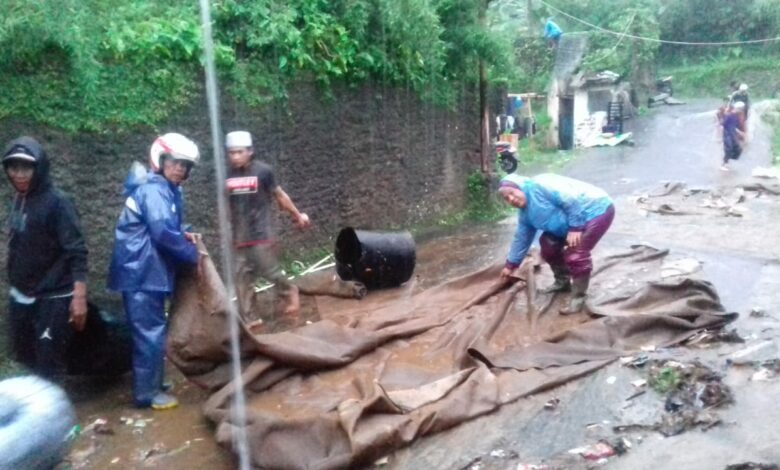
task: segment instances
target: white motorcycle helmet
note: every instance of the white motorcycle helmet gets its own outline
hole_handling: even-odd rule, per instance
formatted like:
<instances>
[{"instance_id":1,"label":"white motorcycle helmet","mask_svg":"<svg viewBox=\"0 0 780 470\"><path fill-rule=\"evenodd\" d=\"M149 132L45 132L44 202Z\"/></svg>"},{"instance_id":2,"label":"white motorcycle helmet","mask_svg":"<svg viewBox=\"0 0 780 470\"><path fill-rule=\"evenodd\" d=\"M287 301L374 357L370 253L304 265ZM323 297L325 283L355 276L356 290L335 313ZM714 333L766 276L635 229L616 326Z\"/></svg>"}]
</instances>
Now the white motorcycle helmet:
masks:
<instances>
[{"instance_id":1,"label":"white motorcycle helmet","mask_svg":"<svg viewBox=\"0 0 780 470\"><path fill-rule=\"evenodd\" d=\"M189 161L196 165L199 160L199 151L197 146L194 142L183 135L178 133L167 133L157 138L152 145L150 151L150 164L153 171L160 172L160 160L162 155L166 154L177 160L184 160Z\"/></svg>"}]
</instances>

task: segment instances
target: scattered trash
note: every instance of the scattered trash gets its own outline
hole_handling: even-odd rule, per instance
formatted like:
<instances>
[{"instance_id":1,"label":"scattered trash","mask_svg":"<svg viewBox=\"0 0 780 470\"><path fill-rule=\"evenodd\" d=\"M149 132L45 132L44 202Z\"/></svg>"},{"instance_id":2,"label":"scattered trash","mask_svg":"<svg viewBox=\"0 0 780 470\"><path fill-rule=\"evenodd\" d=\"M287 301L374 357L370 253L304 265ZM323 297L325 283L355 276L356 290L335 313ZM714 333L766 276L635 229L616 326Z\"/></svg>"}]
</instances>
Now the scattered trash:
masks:
<instances>
[{"instance_id":1,"label":"scattered trash","mask_svg":"<svg viewBox=\"0 0 780 470\"><path fill-rule=\"evenodd\" d=\"M637 388L641 388L647 385L647 381L643 379L639 379L632 381L630 384Z\"/></svg>"},{"instance_id":2,"label":"scattered trash","mask_svg":"<svg viewBox=\"0 0 780 470\"><path fill-rule=\"evenodd\" d=\"M544 409L549 410L553 410L557 408L560 403L560 399L556 397L546 402L544 406Z\"/></svg>"},{"instance_id":3,"label":"scattered trash","mask_svg":"<svg viewBox=\"0 0 780 470\"><path fill-rule=\"evenodd\" d=\"M633 394L626 398L626 401L630 401L646 393L646 390L641 390Z\"/></svg>"},{"instance_id":4,"label":"scattered trash","mask_svg":"<svg viewBox=\"0 0 780 470\"><path fill-rule=\"evenodd\" d=\"M761 369L753 374L750 379L752 381L768 381L773 379L776 377L776 373L769 369L765 368L761 368Z\"/></svg>"},{"instance_id":5,"label":"scattered trash","mask_svg":"<svg viewBox=\"0 0 780 470\"><path fill-rule=\"evenodd\" d=\"M383 466L388 464L389 462L389 456L385 456L379 459L374 462L374 466Z\"/></svg>"},{"instance_id":6,"label":"scattered trash","mask_svg":"<svg viewBox=\"0 0 780 470\"><path fill-rule=\"evenodd\" d=\"M152 448L145 451L142 451L140 461L146 461L158 455L165 454L166 450L165 446L161 443L156 443Z\"/></svg>"},{"instance_id":7,"label":"scattered trash","mask_svg":"<svg viewBox=\"0 0 780 470\"><path fill-rule=\"evenodd\" d=\"M617 377L615 376L611 376L607 378L606 383L610 385L613 385L615 382L616 384Z\"/></svg>"},{"instance_id":8,"label":"scattered trash","mask_svg":"<svg viewBox=\"0 0 780 470\"><path fill-rule=\"evenodd\" d=\"M776 344L771 340L766 340L761 342L751 345L732 354L727 359L727 363L737 365L747 365L755 363L774 359L778 357L778 350Z\"/></svg>"},{"instance_id":9,"label":"scattered trash","mask_svg":"<svg viewBox=\"0 0 780 470\"><path fill-rule=\"evenodd\" d=\"M593 445L580 447L569 450L568 453L578 455L580 455L587 460L598 460L616 455L616 451L610 444L605 441L600 441Z\"/></svg>"},{"instance_id":10,"label":"scattered trash","mask_svg":"<svg viewBox=\"0 0 780 470\"><path fill-rule=\"evenodd\" d=\"M750 312L749 316L752 317L757 318L766 317L767 315L765 311L759 307L753 307Z\"/></svg>"},{"instance_id":11,"label":"scattered trash","mask_svg":"<svg viewBox=\"0 0 780 470\"><path fill-rule=\"evenodd\" d=\"M780 470L780 465L774 464L747 462L743 463L733 464L726 466L725 470Z\"/></svg>"},{"instance_id":12,"label":"scattered trash","mask_svg":"<svg viewBox=\"0 0 780 470\"><path fill-rule=\"evenodd\" d=\"M96 434L113 435L114 431L108 424L107 420L102 418L98 418L90 424L85 427L83 431L85 433L92 432Z\"/></svg>"},{"instance_id":13,"label":"scattered trash","mask_svg":"<svg viewBox=\"0 0 780 470\"><path fill-rule=\"evenodd\" d=\"M745 339L740 336L735 329L728 330L722 329L713 331L711 330L705 330L698 333L687 340L685 345L692 346L707 347L715 343L744 343Z\"/></svg>"},{"instance_id":14,"label":"scattered trash","mask_svg":"<svg viewBox=\"0 0 780 470\"><path fill-rule=\"evenodd\" d=\"M660 187L655 189L647 194L648 197L661 197L686 189L686 183L678 181L668 181L663 183Z\"/></svg>"},{"instance_id":15,"label":"scattered trash","mask_svg":"<svg viewBox=\"0 0 780 470\"><path fill-rule=\"evenodd\" d=\"M667 278L677 276L686 276L697 272L702 269L702 265L698 260L691 258L687 258L666 262L661 266L661 278Z\"/></svg>"},{"instance_id":16,"label":"scattered trash","mask_svg":"<svg viewBox=\"0 0 780 470\"><path fill-rule=\"evenodd\" d=\"M666 436L673 436L698 426L703 432L721 423L720 417L711 410L733 401L731 390L722 383L722 377L709 368L696 361L687 364L671 360L659 361L649 363L647 384L654 390L664 396L664 414L660 422L651 425L643 424L615 426L612 431L621 432L643 429L658 431ZM638 394L644 393L643 389Z\"/></svg>"},{"instance_id":17,"label":"scattered trash","mask_svg":"<svg viewBox=\"0 0 780 470\"><path fill-rule=\"evenodd\" d=\"M622 358L621 357L620 361L623 366L635 368L639 368L645 366L649 360L649 356L645 355L640 355L638 356L633 356Z\"/></svg>"},{"instance_id":18,"label":"scattered trash","mask_svg":"<svg viewBox=\"0 0 780 470\"><path fill-rule=\"evenodd\" d=\"M542 464L535 464L519 463L517 467L516 466L516 470L552 470L552 467Z\"/></svg>"},{"instance_id":19,"label":"scattered trash","mask_svg":"<svg viewBox=\"0 0 780 470\"><path fill-rule=\"evenodd\" d=\"M117 463L120 462L121 459L118 457L115 458L110 461L110 465L111 463L112 465Z\"/></svg>"},{"instance_id":20,"label":"scattered trash","mask_svg":"<svg viewBox=\"0 0 780 470\"><path fill-rule=\"evenodd\" d=\"M503 459L507 457L507 452L502 449L498 449L491 451L489 455L492 457L496 458Z\"/></svg>"},{"instance_id":21,"label":"scattered trash","mask_svg":"<svg viewBox=\"0 0 780 470\"><path fill-rule=\"evenodd\" d=\"M639 348L643 351L648 352L652 352L656 350L656 346L654 345L646 345Z\"/></svg>"}]
</instances>

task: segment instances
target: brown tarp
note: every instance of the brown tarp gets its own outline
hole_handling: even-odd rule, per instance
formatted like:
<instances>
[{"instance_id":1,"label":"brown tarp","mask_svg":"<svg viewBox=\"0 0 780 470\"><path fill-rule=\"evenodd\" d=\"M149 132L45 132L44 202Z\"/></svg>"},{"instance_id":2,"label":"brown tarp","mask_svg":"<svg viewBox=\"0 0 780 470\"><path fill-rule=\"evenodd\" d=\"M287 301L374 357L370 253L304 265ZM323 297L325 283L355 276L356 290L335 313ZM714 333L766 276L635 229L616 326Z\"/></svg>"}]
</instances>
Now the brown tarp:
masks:
<instances>
[{"instance_id":1,"label":"brown tarp","mask_svg":"<svg viewBox=\"0 0 780 470\"><path fill-rule=\"evenodd\" d=\"M395 290L375 292L360 300L316 296L307 308L316 310L316 321L281 333L254 335L244 326L242 340L247 429L252 464L259 468L343 468L367 463L417 439L488 413L509 402L583 376L622 356L646 348L661 347L679 343L702 329L719 327L735 318L724 311L712 286L701 280L682 278L661 281L659 268L666 251L639 245L627 252L598 260L593 284L592 315L560 316L557 311L568 296L528 295L525 284L533 285L533 267L529 257L524 265L525 279L507 287L497 283L499 267L492 267L418 293L413 284ZM217 440L230 447L234 430L230 411L234 388L228 372L229 345L225 309L225 290L212 264L200 279L186 276L178 283L169 337L169 357L193 381L214 390L203 411L217 426Z\"/></svg>"}]
</instances>

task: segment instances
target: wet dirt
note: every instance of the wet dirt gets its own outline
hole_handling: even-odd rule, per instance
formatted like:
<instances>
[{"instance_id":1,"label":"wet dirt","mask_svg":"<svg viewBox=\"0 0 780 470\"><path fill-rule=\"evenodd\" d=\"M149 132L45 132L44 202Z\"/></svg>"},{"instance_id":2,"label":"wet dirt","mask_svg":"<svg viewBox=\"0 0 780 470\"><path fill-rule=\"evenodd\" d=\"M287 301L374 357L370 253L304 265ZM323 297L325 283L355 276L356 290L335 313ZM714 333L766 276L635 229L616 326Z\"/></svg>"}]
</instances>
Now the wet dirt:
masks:
<instances>
[{"instance_id":1,"label":"wet dirt","mask_svg":"<svg viewBox=\"0 0 780 470\"><path fill-rule=\"evenodd\" d=\"M656 214L640 215L630 197L632 193L654 189L664 180L685 181L690 185L731 185L748 176L753 166L764 166L769 161L767 129L753 118L750 143L741 159L728 174L719 170L720 149L715 139L714 102L698 102L683 106L658 108L633 124L637 146L589 150L562 172L601 186L613 195L618 210L615 224L596 250L608 251L641 241L672 249L673 254L697 259L702 265L700 276L714 283L728 309L743 313L735 325L748 344L776 336L780 329L780 250L768 234L780 231L780 198L749 201L747 216L740 218L673 218ZM614 364L586 378L505 406L492 414L422 440L390 455L385 468L465 468L481 458L485 468L515 468L519 462L548 462L576 447L597 442L591 426L609 427L643 417L650 423L659 418L659 395L650 391L627 401L637 391L631 382L638 378L636 371ZM71 387L82 428L103 417L115 434L84 433L76 442L74 455L81 457L71 468L192 468L227 469L236 467L232 455L214 442L214 430L200 414L206 394L170 368L181 407L163 413L131 409L129 377L101 389L85 390L83 386ZM746 345L723 344L704 349L677 348L666 352L678 360L701 360L714 370L724 371L724 381L734 391L734 404L725 407L720 418L725 425L668 438L652 432L630 436L634 445L626 455L610 458L605 468L654 469L663 461L666 468L710 469L745 461L780 462L774 427L780 415L771 398L780 392L780 380L757 382L749 380L754 371L749 367L725 367L725 355ZM417 252L417 270L406 288L411 293L503 259L513 232L513 219L491 227L470 227L421 243ZM552 333L562 327L559 318L542 318L539 332ZM261 394L252 405L285 413L283 403L264 403ZM337 373L319 379L323 390L340 386ZM121 423L121 418L152 419L141 428ZM536 280L540 286L552 280L548 267L543 267ZM582 461L570 457L562 468L585 468ZM303 320L310 319L317 306L304 303ZM767 315L753 318L747 314L756 305ZM423 345L410 346L408 354L425 354ZM552 411L543 405L554 398L561 401ZM523 342L523 338L501 337L502 343Z\"/></svg>"}]
</instances>

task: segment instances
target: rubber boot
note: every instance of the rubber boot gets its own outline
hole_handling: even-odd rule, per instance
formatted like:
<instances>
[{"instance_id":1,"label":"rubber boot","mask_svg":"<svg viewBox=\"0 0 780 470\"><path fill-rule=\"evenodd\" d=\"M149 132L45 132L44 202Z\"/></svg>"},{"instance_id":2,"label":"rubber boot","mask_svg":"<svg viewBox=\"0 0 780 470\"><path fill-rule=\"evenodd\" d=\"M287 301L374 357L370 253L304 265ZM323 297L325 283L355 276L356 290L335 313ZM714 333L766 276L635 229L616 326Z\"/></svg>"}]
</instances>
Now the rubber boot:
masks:
<instances>
[{"instance_id":1,"label":"rubber boot","mask_svg":"<svg viewBox=\"0 0 780 470\"><path fill-rule=\"evenodd\" d=\"M570 315L580 313L585 307L587 296L587 291L589 284L590 276L589 275L572 280L572 294L569 307L560 310L560 314L565 315Z\"/></svg>"},{"instance_id":2,"label":"rubber boot","mask_svg":"<svg viewBox=\"0 0 780 470\"><path fill-rule=\"evenodd\" d=\"M540 290L541 293L548 294L560 292L568 292L571 288L571 284L568 270L564 267L551 265L555 280L553 284Z\"/></svg>"},{"instance_id":3,"label":"rubber boot","mask_svg":"<svg viewBox=\"0 0 780 470\"><path fill-rule=\"evenodd\" d=\"M178 406L178 400L174 397L168 394L163 392L159 392L152 400L151 405L152 410L166 410L174 408Z\"/></svg>"}]
</instances>

